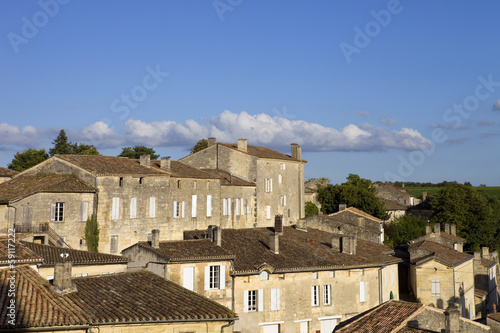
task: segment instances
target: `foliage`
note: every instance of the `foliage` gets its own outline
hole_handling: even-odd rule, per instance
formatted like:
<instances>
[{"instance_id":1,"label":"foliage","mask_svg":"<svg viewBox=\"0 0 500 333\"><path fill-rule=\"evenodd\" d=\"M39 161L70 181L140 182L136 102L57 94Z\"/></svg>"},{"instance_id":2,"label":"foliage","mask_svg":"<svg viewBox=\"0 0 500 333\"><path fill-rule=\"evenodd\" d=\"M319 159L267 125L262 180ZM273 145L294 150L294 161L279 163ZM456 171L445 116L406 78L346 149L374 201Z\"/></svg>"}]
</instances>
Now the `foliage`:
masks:
<instances>
[{"instance_id":1,"label":"foliage","mask_svg":"<svg viewBox=\"0 0 500 333\"><path fill-rule=\"evenodd\" d=\"M495 247L496 243L495 235L498 231L498 217L495 218L494 210L498 209L498 202L493 199L488 200L486 197L480 194L473 188L468 186L457 184L443 188L436 194L435 199L431 202L434 213L432 220L441 224L448 223L455 223L457 226L457 235L466 239L465 250L477 250L482 246L490 246Z\"/></svg>"},{"instance_id":2,"label":"foliage","mask_svg":"<svg viewBox=\"0 0 500 333\"><path fill-rule=\"evenodd\" d=\"M91 145L87 145L82 143L76 144L78 143L75 143L71 144L72 154L83 155L100 155L100 154L95 146Z\"/></svg>"},{"instance_id":3,"label":"foliage","mask_svg":"<svg viewBox=\"0 0 500 333\"><path fill-rule=\"evenodd\" d=\"M30 148L22 152L15 153L13 160L8 164L8 168L16 171L20 172L38 164L46 160L49 156L45 150L46 149L36 149Z\"/></svg>"},{"instance_id":4,"label":"foliage","mask_svg":"<svg viewBox=\"0 0 500 333\"><path fill-rule=\"evenodd\" d=\"M85 238L87 245L88 251L93 252L98 252L99 236L99 228L96 216L93 213L90 218L87 219L85 229Z\"/></svg>"},{"instance_id":5,"label":"foliage","mask_svg":"<svg viewBox=\"0 0 500 333\"><path fill-rule=\"evenodd\" d=\"M376 189L370 180L364 179L354 174L350 174L347 178L347 182L340 185L329 185L326 187L318 189L318 200L322 206L322 213L329 214L339 211L339 204L347 204L348 207L354 207L378 218L385 220L389 217L382 202L376 197Z\"/></svg>"},{"instance_id":6,"label":"foliage","mask_svg":"<svg viewBox=\"0 0 500 333\"><path fill-rule=\"evenodd\" d=\"M208 147L208 140L204 139L200 139L190 150L191 155L192 154L202 150Z\"/></svg>"},{"instance_id":7,"label":"foliage","mask_svg":"<svg viewBox=\"0 0 500 333\"><path fill-rule=\"evenodd\" d=\"M419 217L413 216L408 216L400 216L384 226L386 240L383 242L387 245L393 248L398 245L403 244L407 244L411 240L419 237L425 235L426 229L427 221Z\"/></svg>"},{"instance_id":8,"label":"foliage","mask_svg":"<svg viewBox=\"0 0 500 333\"><path fill-rule=\"evenodd\" d=\"M88 145L81 143L72 143L68 141L68 138L64 130L62 129L56 139L52 142L54 146L49 151L50 156L57 154L65 154L88 155L100 155L96 147L92 145Z\"/></svg>"},{"instance_id":9,"label":"foliage","mask_svg":"<svg viewBox=\"0 0 500 333\"><path fill-rule=\"evenodd\" d=\"M152 148L147 147L140 145L142 146L126 147L122 148L122 152L117 156L124 157L126 157L134 159L139 159L141 155L148 155L148 153L151 157L151 160L156 160L158 159L160 155L155 154L155 150Z\"/></svg>"},{"instance_id":10,"label":"foliage","mask_svg":"<svg viewBox=\"0 0 500 333\"><path fill-rule=\"evenodd\" d=\"M317 215L319 212L318 208L313 202L309 201L308 200L305 204L305 217L308 217L313 215Z\"/></svg>"}]
</instances>

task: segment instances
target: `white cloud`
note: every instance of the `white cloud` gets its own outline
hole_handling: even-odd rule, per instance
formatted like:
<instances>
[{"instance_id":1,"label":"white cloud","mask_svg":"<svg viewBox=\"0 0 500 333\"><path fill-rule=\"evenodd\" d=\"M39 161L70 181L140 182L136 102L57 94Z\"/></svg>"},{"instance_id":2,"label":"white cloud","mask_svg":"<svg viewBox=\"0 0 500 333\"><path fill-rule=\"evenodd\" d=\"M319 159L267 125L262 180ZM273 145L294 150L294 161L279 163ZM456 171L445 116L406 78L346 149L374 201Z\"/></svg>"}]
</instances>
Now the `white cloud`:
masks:
<instances>
[{"instance_id":1,"label":"white cloud","mask_svg":"<svg viewBox=\"0 0 500 333\"><path fill-rule=\"evenodd\" d=\"M37 145L39 141L40 137L42 133L30 125L26 126L22 129L14 125L10 125L6 123L0 123L0 144L17 145L24 146L33 145Z\"/></svg>"},{"instance_id":2,"label":"white cloud","mask_svg":"<svg viewBox=\"0 0 500 333\"><path fill-rule=\"evenodd\" d=\"M98 121L86 127L82 130L80 135L77 135L79 140L80 140L87 144L91 144L97 147L115 147L123 144L123 140L118 133L117 133L106 123L102 121Z\"/></svg>"},{"instance_id":3,"label":"white cloud","mask_svg":"<svg viewBox=\"0 0 500 333\"><path fill-rule=\"evenodd\" d=\"M500 100L497 100L494 104L492 108L494 110L500 110Z\"/></svg>"}]
</instances>

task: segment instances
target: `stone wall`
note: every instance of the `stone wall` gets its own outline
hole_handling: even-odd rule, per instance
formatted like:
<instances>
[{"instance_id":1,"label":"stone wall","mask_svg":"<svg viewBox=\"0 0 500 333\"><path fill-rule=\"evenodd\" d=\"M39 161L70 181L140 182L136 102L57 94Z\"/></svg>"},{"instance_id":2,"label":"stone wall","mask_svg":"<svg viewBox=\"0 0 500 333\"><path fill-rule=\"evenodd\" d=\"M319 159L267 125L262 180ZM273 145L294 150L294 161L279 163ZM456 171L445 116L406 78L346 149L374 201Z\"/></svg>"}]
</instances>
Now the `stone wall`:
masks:
<instances>
[{"instance_id":1,"label":"stone wall","mask_svg":"<svg viewBox=\"0 0 500 333\"><path fill-rule=\"evenodd\" d=\"M346 235L355 235L364 240L379 243L380 239L380 232L376 232L360 227L357 223L353 224L341 221L337 219L324 215L315 215L301 220L300 224L306 223L307 227L310 227L324 231L335 233L337 234L341 232ZM353 221L358 222L358 220L356 219Z\"/></svg>"}]
</instances>

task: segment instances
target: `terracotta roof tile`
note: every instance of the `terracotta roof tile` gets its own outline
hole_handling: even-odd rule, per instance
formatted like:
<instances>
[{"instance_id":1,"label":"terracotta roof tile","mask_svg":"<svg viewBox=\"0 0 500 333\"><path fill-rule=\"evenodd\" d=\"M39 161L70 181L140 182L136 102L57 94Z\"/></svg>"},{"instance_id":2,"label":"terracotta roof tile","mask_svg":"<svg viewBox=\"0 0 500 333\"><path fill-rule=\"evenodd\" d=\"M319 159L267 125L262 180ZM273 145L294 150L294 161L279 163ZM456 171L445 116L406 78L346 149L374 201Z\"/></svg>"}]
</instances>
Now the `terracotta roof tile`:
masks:
<instances>
[{"instance_id":1,"label":"terracotta roof tile","mask_svg":"<svg viewBox=\"0 0 500 333\"><path fill-rule=\"evenodd\" d=\"M253 156L261 158L278 159L282 160L295 161L299 160L294 159L290 156L269 148L260 146L247 145L247 153ZM234 149L238 150L237 144L227 143L218 143L218 144ZM305 159L301 161L306 162Z\"/></svg>"},{"instance_id":2,"label":"terracotta roof tile","mask_svg":"<svg viewBox=\"0 0 500 333\"><path fill-rule=\"evenodd\" d=\"M14 259L16 264L24 263L39 263L43 262L43 257L32 251L32 250L25 246L21 242L17 241L13 243L10 239L0 239L0 265L8 264L11 262L9 258L9 253L14 253Z\"/></svg>"},{"instance_id":3,"label":"terracotta roof tile","mask_svg":"<svg viewBox=\"0 0 500 333\"><path fill-rule=\"evenodd\" d=\"M3 203L11 202L36 193L45 192L79 193L84 192L95 192L95 190L82 182L72 175L39 174L38 174L36 175L21 175L9 181L0 184L0 202Z\"/></svg>"},{"instance_id":4,"label":"terracotta roof tile","mask_svg":"<svg viewBox=\"0 0 500 333\"><path fill-rule=\"evenodd\" d=\"M19 173L16 171L1 167L0 168L0 177L12 177L14 176Z\"/></svg>"},{"instance_id":5,"label":"terracotta roof tile","mask_svg":"<svg viewBox=\"0 0 500 333\"><path fill-rule=\"evenodd\" d=\"M405 206L401 205L398 203L394 201L382 198L380 199L385 205L385 209L388 210L402 210L404 211L408 208Z\"/></svg>"},{"instance_id":6,"label":"terracotta roof tile","mask_svg":"<svg viewBox=\"0 0 500 333\"><path fill-rule=\"evenodd\" d=\"M452 235L446 232L442 231L441 230L440 235L443 237L452 241L456 243L460 243L465 242L465 239L454 235Z\"/></svg>"},{"instance_id":7,"label":"terracotta roof tile","mask_svg":"<svg viewBox=\"0 0 500 333\"><path fill-rule=\"evenodd\" d=\"M496 264L497 262L497 261L489 259L483 258L481 260L481 265L485 267L489 267L488 268Z\"/></svg>"},{"instance_id":8,"label":"terracotta roof tile","mask_svg":"<svg viewBox=\"0 0 500 333\"><path fill-rule=\"evenodd\" d=\"M423 241L411 244L408 249L410 253L419 250L423 250L426 254L416 258L412 258L411 261L415 263L424 259L431 258L435 258L440 261L450 266L454 266L459 264L467 260L474 258L474 256L466 253L460 252L446 246L436 243L429 241L425 240Z\"/></svg>"},{"instance_id":9,"label":"terracotta roof tile","mask_svg":"<svg viewBox=\"0 0 500 333\"><path fill-rule=\"evenodd\" d=\"M272 266L276 271L288 271L308 269L312 270L336 268L367 267L391 264L400 262L400 259L387 255L389 250L387 246L357 239L357 255L351 255L331 250L332 233L310 228L306 232L298 230L292 227L284 227L284 233L280 235L279 254L275 254L269 250L270 237L274 232L272 228L232 229L222 229L222 248L236 256L234 266L235 271L239 273L253 273L258 272L260 267L265 264ZM198 239L203 238L206 231L186 231L185 236L189 239Z\"/></svg>"},{"instance_id":10,"label":"terracotta roof tile","mask_svg":"<svg viewBox=\"0 0 500 333\"><path fill-rule=\"evenodd\" d=\"M221 185L224 186L246 186L255 187L256 185L255 183L247 181L243 179L233 175L231 175L225 171L213 169L203 169L205 172L213 176L221 179Z\"/></svg>"},{"instance_id":11,"label":"terracotta roof tile","mask_svg":"<svg viewBox=\"0 0 500 333\"><path fill-rule=\"evenodd\" d=\"M354 207L350 207L338 212L330 214L328 215L331 216L341 218L342 215L347 213L351 213L367 218L380 223L383 223L384 221L373 216L369 214Z\"/></svg>"},{"instance_id":12,"label":"terracotta roof tile","mask_svg":"<svg viewBox=\"0 0 500 333\"><path fill-rule=\"evenodd\" d=\"M171 160L171 168L170 172L172 177L181 178L187 178L210 179L218 179L219 177L215 175L209 173L204 170L198 169L193 167L177 161ZM151 165L154 169L163 170L160 167L161 162L156 160L152 160Z\"/></svg>"}]
</instances>

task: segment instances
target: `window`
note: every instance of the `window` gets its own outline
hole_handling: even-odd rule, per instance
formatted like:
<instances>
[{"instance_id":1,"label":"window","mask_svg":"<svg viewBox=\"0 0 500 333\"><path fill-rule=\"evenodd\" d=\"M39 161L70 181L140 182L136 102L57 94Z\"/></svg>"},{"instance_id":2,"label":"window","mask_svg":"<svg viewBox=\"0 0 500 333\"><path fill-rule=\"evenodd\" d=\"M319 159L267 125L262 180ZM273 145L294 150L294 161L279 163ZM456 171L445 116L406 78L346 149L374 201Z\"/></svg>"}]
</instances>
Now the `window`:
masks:
<instances>
[{"instance_id":1,"label":"window","mask_svg":"<svg viewBox=\"0 0 500 333\"><path fill-rule=\"evenodd\" d=\"M212 265L205 267L205 290L216 289L225 289L225 265Z\"/></svg>"},{"instance_id":2,"label":"window","mask_svg":"<svg viewBox=\"0 0 500 333\"><path fill-rule=\"evenodd\" d=\"M177 182L177 188L180 189L181 187L181 182L179 179Z\"/></svg>"},{"instance_id":3,"label":"window","mask_svg":"<svg viewBox=\"0 0 500 333\"><path fill-rule=\"evenodd\" d=\"M313 272L312 275L313 280L314 279L318 279L318 272Z\"/></svg>"},{"instance_id":4,"label":"window","mask_svg":"<svg viewBox=\"0 0 500 333\"><path fill-rule=\"evenodd\" d=\"M440 280L431 280L431 295L434 296L440 296Z\"/></svg>"},{"instance_id":5,"label":"window","mask_svg":"<svg viewBox=\"0 0 500 333\"><path fill-rule=\"evenodd\" d=\"M253 311L257 311L257 290L250 290L249 292L248 290L247 304L247 308L249 312Z\"/></svg>"},{"instance_id":6,"label":"window","mask_svg":"<svg viewBox=\"0 0 500 333\"><path fill-rule=\"evenodd\" d=\"M132 197L130 203L130 218L133 219L137 218L137 199L136 197Z\"/></svg>"},{"instance_id":7,"label":"window","mask_svg":"<svg viewBox=\"0 0 500 333\"><path fill-rule=\"evenodd\" d=\"M149 217L151 218L155 218L156 216L156 197L150 197L149 204Z\"/></svg>"},{"instance_id":8,"label":"window","mask_svg":"<svg viewBox=\"0 0 500 333\"><path fill-rule=\"evenodd\" d=\"M56 222L60 222L64 221L64 203L62 202L57 202L52 204L51 220Z\"/></svg>"},{"instance_id":9,"label":"window","mask_svg":"<svg viewBox=\"0 0 500 333\"><path fill-rule=\"evenodd\" d=\"M115 253L117 252L118 244L118 235L112 235L110 241L110 253Z\"/></svg>"},{"instance_id":10,"label":"window","mask_svg":"<svg viewBox=\"0 0 500 333\"><path fill-rule=\"evenodd\" d=\"M232 202L231 198L226 199L228 200L227 209L228 207L228 215L231 216L232 214L232 207L231 200Z\"/></svg>"},{"instance_id":11,"label":"window","mask_svg":"<svg viewBox=\"0 0 500 333\"><path fill-rule=\"evenodd\" d=\"M364 269L360 269L360 276L363 276L364 274Z\"/></svg>"},{"instance_id":12,"label":"window","mask_svg":"<svg viewBox=\"0 0 500 333\"><path fill-rule=\"evenodd\" d=\"M271 311L276 311L280 310L280 289L271 289Z\"/></svg>"},{"instance_id":13,"label":"window","mask_svg":"<svg viewBox=\"0 0 500 333\"><path fill-rule=\"evenodd\" d=\"M88 209L89 203L87 202L80 202L79 211L79 221L86 221L88 218Z\"/></svg>"},{"instance_id":14,"label":"window","mask_svg":"<svg viewBox=\"0 0 500 333\"><path fill-rule=\"evenodd\" d=\"M143 177L140 177L139 180L139 184L143 184Z\"/></svg>"},{"instance_id":15,"label":"window","mask_svg":"<svg viewBox=\"0 0 500 333\"><path fill-rule=\"evenodd\" d=\"M330 278L334 278L335 276L335 271L330 271Z\"/></svg>"},{"instance_id":16,"label":"window","mask_svg":"<svg viewBox=\"0 0 500 333\"><path fill-rule=\"evenodd\" d=\"M264 290L261 289L257 290L245 290L243 300L244 300L243 309L244 312L263 311L263 291Z\"/></svg>"},{"instance_id":17,"label":"window","mask_svg":"<svg viewBox=\"0 0 500 333\"><path fill-rule=\"evenodd\" d=\"M237 217L240 213L240 207L239 198L236 198L235 201L235 214Z\"/></svg>"},{"instance_id":18,"label":"window","mask_svg":"<svg viewBox=\"0 0 500 333\"><path fill-rule=\"evenodd\" d=\"M262 271L260 275L260 280L269 280L269 273L266 271Z\"/></svg>"},{"instance_id":19,"label":"window","mask_svg":"<svg viewBox=\"0 0 500 333\"><path fill-rule=\"evenodd\" d=\"M228 211L227 208L227 198L224 198L223 201L223 216L226 216Z\"/></svg>"},{"instance_id":20,"label":"window","mask_svg":"<svg viewBox=\"0 0 500 333\"><path fill-rule=\"evenodd\" d=\"M119 186L122 187L123 185L123 177L120 177L119 180Z\"/></svg>"},{"instance_id":21,"label":"window","mask_svg":"<svg viewBox=\"0 0 500 333\"><path fill-rule=\"evenodd\" d=\"M266 178L265 181L265 192L272 192L272 179L270 179Z\"/></svg>"},{"instance_id":22,"label":"window","mask_svg":"<svg viewBox=\"0 0 500 333\"><path fill-rule=\"evenodd\" d=\"M283 206L284 204L286 207L287 203L287 199L285 194L283 197L284 198L283 202Z\"/></svg>"},{"instance_id":23,"label":"window","mask_svg":"<svg viewBox=\"0 0 500 333\"><path fill-rule=\"evenodd\" d=\"M278 176L278 183L281 184L282 182L282 176L280 173Z\"/></svg>"},{"instance_id":24,"label":"window","mask_svg":"<svg viewBox=\"0 0 500 333\"><path fill-rule=\"evenodd\" d=\"M207 181L207 190L211 189L210 188L210 181Z\"/></svg>"},{"instance_id":25,"label":"window","mask_svg":"<svg viewBox=\"0 0 500 333\"><path fill-rule=\"evenodd\" d=\"M193 185L195 190L197 189L197 181L195 180Z\"/></svg>"},{"instance_id":26,"label":"window","mask_svg":"<svg viewBox=\"0 0 500 333\"><path fill-rule=\"evenodd\" d=\"M119 208L120 198L116 197L115 196L112 200L112 206L111 219L115 220L119 219Z\"/></svg>"},{"instance_id":27,"label":"window","mask_svg":"<svg viewBox=\"0 0 500 333\"><path fill-rule=\"evenodd\" d=\"M331 305L331 285L324 285L323 288L323 305Z\"/></svg>"},{"instance_id":28,"label":"window","mask_svg":"<svg viewBox=\"0 0 500 333\"><path fill-rule=\"evenodd\" d=\"M314 306L319 306L319 286L311 286L311 305Z\"/></svg>"},{"instance_id":29,"label":"window","mask_svg":"<svg viewBox=\"0 0 500 333\"><path fill-rule=\"evenodd\" d=\"M365 281L361 281L360 284L360 302L366 302L366 283Z\"/></svg>"},{"instance_id":30,"label":"window","mask_svg":"<svg viewBox=\"0 0 500 333\"><path fill-rule=\"evenodd\" d=\"M269 221L271 218L271 207L272 206L268 205L266 207L266 217Z\"/></svg>"},{"instance_id":31,"label":"window","mask_svg":"<svg viewBox=\"0 0 500 333\"><path fill-rule=\"evenodd\" d=\"M179 202L175 201L174 200L173 212L173 216L174 218L178 218L179 216L180 211L180 207Z\"/></svg>"},{"instance_id":32,"label":"window","mask_svg":"<svg viewBox=\"0 0 500 333\"><path fill-rule=\"evenodd\" d=\"M174 201L174 206L173 217L176 218L180 217L184 218L185 214L185 201L180 202Z\"/></svg>"},{"instance_id":33,"label":"window","mask_svg":"<svg viewBox=\"0 0 500 333\"><path fill-rule=\"evenodd\" d=\"M212 197L211 195L207 195L207 217L211 217L212 215Z\"/></svg>"},{"instance_id":34,"label":"window","mask_svg":"<svg viewBox=\"0 0 500 333\"><path fill-rule=\"evenodd\" d=\"M194 218L197 217L197 195L192 195L192 212L191 216Z\"/></svg>"},{"instance_id":35,"label":"window","mask_svg":"<svg viewBox=\"0 0 500 333\"><path fill-rule=\"evenodd\" d=\"M243 198L240 198L240 203L241 215L244 215L244 205Z\"/></svg>"}]
</instances>

